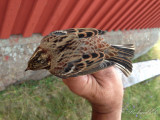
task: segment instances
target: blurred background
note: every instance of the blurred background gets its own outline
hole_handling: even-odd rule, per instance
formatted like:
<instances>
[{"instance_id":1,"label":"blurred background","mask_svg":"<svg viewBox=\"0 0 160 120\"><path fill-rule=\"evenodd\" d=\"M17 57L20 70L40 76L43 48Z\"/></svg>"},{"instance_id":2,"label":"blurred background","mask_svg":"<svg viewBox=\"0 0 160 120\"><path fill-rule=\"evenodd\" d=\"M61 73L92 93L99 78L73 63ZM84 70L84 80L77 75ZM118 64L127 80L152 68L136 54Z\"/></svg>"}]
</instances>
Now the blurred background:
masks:
<instances>
[{"instance_id":1,"label":"blurred background","mask_svg":"<svg viewBox=\"0 0 160 120\"><path fill-rule=\"evenodd\" d=\"M109 43L114 44L122 44L131 43L135 44L136 51L133 61L135 63L156 59L160 59L160 6L160 0L128 0L100 0L76 0L13 0L0 0L0 120L69 120L90 120L91 114L91 108L88 102L80 97L70 92L70 91L59 78L55 77L45 70L24 72L26 68L28 60L44 36L55 30L74 28L90 27L108 31L104 36L105 40ZM134 119L150 120L158 120L160 117L160 78L158 74L142 81L138 81L139 83L125 89L124 101L122 115L122 120ZM148 68L148 70L153 70L153 68ZM143 70L143 68L139 68L139 70Z\"/></svg>"}]
</instances>

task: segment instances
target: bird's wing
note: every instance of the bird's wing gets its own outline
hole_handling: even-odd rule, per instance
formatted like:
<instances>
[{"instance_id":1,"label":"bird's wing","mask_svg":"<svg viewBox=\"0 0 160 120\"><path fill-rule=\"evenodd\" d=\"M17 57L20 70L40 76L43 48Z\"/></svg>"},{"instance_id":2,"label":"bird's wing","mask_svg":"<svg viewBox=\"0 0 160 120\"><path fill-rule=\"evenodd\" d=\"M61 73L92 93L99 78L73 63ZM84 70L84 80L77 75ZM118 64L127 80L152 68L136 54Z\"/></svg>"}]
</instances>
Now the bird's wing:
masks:
<instances>
[{"instance_id":1,"label":"bird's wing","mask_svg":"<svg viewBox=\"0 0 160 120\"><path fill-rule=\"evenodd\" d=\"M80 75L78 74L84 71L87 71L87 69L96 67L97 66L105 59L105 56L103 52L95 52L97 53L84 54L78 59L72 61L67 63L66 68L65 66L63 75L67 77L74 76Z\"/></svg>"},{"instance_id":2,"label":"bird's wing","mask_svg":"<svg viewBox=\"0 0 160 120\"><path fill-rule=\"evenodd\" d=\"M110 45L104 42L102 38L98 36L99 35L92 32L96 29L85 29L85 31L79 32L75 34L79 39L78 39L80 42L79 48L78 46L75 54L74 52L74 55L80 55L76 58L78 59L71 58L75 60L68 62L68 63L64 69L64 71L63 76L67 77L88 74L95 72L101 69L105 68L114 64L114 62L107 61L104 59L108 58L118 55L115 53L117 52L115 48L110 49L111 47ZM92 36L89 37L90 34L88 33L92 33ZM106 55L105 50L107 50L107 54ZM100 66L98 69L96 68L99 66Z\"/></svg>"},{"instance_id":3,"label":"bird's wing","mask_svg":"<svg viewBox=\"0 0 160 120\"><path fill-rule=\"evenodd\" d=\"M103 33L103 31L95 29L96 28L83 28L75 29L71 28L66 30L56 31L53 32L47 37L44 39L48 39L48 37L53 37L51 38L55 40L54 37L58 37L60 39L57 41L63 41L63 39L65 43L66 44L62 45L66 47L63 49L65 54L63 56L57 64L59 64L57 66L62 68L66 57L70 56L67 63L63 69L64 72L59 76L63 78L65 77L74 76L76 76L80 74L88 72L91 73L95 71L90 71L100 65L106 58L106 54L105 56L104 50L108 49L110 46L110 45L104 42L102 42L103 40L104 39L98 36L99 35ZM76 47L77 48L73 51L71 51L67 48L75 48ZM108 62L105 62L107 66L111 65L113 65ZM76 42L77 44L75 45L77 46L73 45L67 43L73 43ZM71 54L66 56L65 55L69 53ZM107 55L108 59L110 56L111 55ZM113 50L109 52L112 53ZM113 54L110 54L113 56L114 52Z\"/></svg>"}]
</instances>

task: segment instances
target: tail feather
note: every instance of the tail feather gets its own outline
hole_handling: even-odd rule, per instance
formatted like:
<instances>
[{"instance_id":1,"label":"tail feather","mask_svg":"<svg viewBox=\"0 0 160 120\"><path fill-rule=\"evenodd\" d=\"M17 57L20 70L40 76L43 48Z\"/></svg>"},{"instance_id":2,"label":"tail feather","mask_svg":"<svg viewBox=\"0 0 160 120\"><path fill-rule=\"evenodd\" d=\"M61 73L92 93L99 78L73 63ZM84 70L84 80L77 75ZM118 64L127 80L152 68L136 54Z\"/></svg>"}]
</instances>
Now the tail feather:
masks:
<instances>
[{"instance_id":1,"label":"tail feather","mask_svg":"<svg viewBox=\"0 0 160 120\"><path fill-rule=\"evenodd\" d=\"M116 63L115 65L127 76L129 76L131 74L132 70L132 64L131 59L133 58L134 54L134 48L133 44L127 44L123 45L113 45L111 46L119 50L118 52L118 56L112 57L108 60L115 62Z\"/></svg>"},{"instance_id":2,"label":"tail feather","mask_svg":"<svg viewBox=\"0 0 160 120\"><path fill-rule=\"evenodd\" d=\"M115 64L117 68L118 67L127 77L131 74L132 71L130 71L120 64L117 63Z\"/></svg>"},{"instance_id":3,"label":"tail feather","mask_svg":"<svg viewBox=\"0 0 160 120\"><path fill-rule=\"evenodd\" d=\"M133 58L135 49L133 45L134 44L127 44L123 45L113 45L111 46L119 50L118 53L119 55L131 58Z\"/></svg>"},{"instance_id":4,"label":"tail feather","mask_svg":"<svg viewBox=\"0 0 160 120\"><path fill-rule=\"evenodd\" d=\"M120 64L130 71L132 71L132 65L131 60L130 60L125 57L121 57L117 56L118 57L114 57L110 58L110 60Z\"/></svg>"}]
</instances>

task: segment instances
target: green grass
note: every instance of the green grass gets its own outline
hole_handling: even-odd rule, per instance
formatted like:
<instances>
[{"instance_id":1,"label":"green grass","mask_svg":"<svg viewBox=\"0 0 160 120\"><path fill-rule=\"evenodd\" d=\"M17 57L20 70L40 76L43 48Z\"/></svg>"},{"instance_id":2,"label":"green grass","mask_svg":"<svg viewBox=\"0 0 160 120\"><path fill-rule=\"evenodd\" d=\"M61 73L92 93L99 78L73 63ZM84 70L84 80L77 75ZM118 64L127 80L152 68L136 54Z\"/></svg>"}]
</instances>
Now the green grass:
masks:
<instances>
[{"instance_id":1,"label":"green grass","mask_svg":"<svg viewBox=\"0 0 160 120\"><path fill-rule=\"evenodd\" d=\"M18 85L13 85L8 88L0 93L0 120L30 120L75 120L82 119L86 120L90 118L90 115L91 109L88 102L76 95L71 93L69 89L65 86L61 80L53 76L51 76L39 81L28 81L22 84Z\"/></svg>"},{"instance_id":2,"label":"green grass","mask_svg":"<svg viewBox=\"0 0 160 120\"><path fill-rule=\"evenodd\" d=\"M138 119L147 120L159 120L160 118L160 94L159 96L160 90L160 77L156 77L135 85L125 89L124 101L123 108L122 120L129 120L127 119L136 120L140 120ZM156 59L160 59L160 39L157 43L149 52L133 61L133 62L148 61L146 60Z\"/></svg>"},{"instance_id":3,"label":"green grass","mask_svg":"<svg viewBox=\"0 0 160 120\"><path fill-rule=\"evenodd\" d=\"M9 87L4 91L0 91L0 120L90 120L91 114L91 108L88 102L84 99L72 93L64 84L61 80L53 76L51 76L39 81L27 81L21 84L17 85L13 85ZM138 119L145 120L159 120L160 116L160 94L159 96L160 90L160 77L156 77L158 78L151 79L141 83L125 89L124 101L123 108L122 120L140 120ZM160 40L148 53L133 61L135 62L142 61L160 58L160 48L157 46L160 46Z\"/></svg>"}]
</instances>

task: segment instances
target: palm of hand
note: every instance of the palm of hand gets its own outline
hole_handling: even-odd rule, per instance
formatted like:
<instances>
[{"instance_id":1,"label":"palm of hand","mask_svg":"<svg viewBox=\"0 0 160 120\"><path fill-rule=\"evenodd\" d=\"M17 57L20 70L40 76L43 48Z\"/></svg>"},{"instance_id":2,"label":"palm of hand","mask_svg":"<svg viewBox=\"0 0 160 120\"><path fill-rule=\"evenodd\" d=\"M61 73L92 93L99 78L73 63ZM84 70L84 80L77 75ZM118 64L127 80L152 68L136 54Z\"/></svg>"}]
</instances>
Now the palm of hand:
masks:
<instances>
[{"instance_id":1,"label":"palm of hand","mask_svg":"<svg viewBox=\"0 0 160 120\"><path fill-rule=\"evenodd\" d=\"M93 74L85 75L77 77L73 77L65 79L63 79L64 83L70 88L70 90L76 94L85 98L92 104L93 109L95 109L99 112L108 112L112 110L120 108L122 106L123 92L123 87L122 82L119 76L114 67L110 67L110 68L105 69L97 72ZM118 102L117 100L118 98Z\"/></svg>"}]
</instances>

